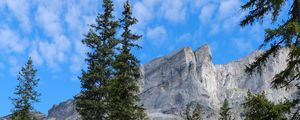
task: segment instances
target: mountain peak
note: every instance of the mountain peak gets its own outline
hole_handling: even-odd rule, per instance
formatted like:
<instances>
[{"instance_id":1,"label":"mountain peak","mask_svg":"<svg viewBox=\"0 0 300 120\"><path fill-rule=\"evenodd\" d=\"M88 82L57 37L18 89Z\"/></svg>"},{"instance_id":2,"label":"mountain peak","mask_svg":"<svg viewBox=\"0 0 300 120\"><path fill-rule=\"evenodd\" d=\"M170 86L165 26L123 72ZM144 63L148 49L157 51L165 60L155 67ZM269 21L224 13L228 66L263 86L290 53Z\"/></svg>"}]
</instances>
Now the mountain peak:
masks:
<instances>
[{"instance_id":1,"label":"mountain peak","mask_svg":"<svg viewBox=\"0 0 300 120\"><path fill-rule=\"evenodd\" d=\"M205 62L211 63L212 61L212 55L210 47L209 48L208 44L206 44L202 46L195 50L194 52L196 59L195 57L197 64L203 64Z\"/></svg>"},{"instance_id":2,"label":"mountain peak","mask_svg":"<svg viewBox=\"0 0 300 120\"><path fill-rule=\"evenodd\" d=\"M281 50L276 58L270 58L270 62L268 62L262 74L254 74L250 78L244 70L245 66L255 59L259 53L255 53L235 61L224 64L216 65L212 63L212 57L211 50L208 45L204 45L194 51L193 51L191 47L185 47L165 56L157 58L146 64L141 66L142 78L140 82L141 92L139 95L141 100L140 102L145 108L150 119L161 120L169 119L182 120L183 115L186 105L191 104L199 103L203 109L205 119L210 120L216 120L218 117L218 112L224 99L227 98L232 109L234 117L238 120L244 119L242 115L243 109L241 105L248 90L252 92L260 92L265 91L270 100L275 101L285 98L290 98L294 91L277 90L271 89L270 84L273 76L281 70L285 68L288 54L287 50ZM49 116L45 119L40 120L65 119L69 120L80 117L75 109L74 100L69 100L53 107L53 108L49 110Z\"/></svg>"}]
</instances>

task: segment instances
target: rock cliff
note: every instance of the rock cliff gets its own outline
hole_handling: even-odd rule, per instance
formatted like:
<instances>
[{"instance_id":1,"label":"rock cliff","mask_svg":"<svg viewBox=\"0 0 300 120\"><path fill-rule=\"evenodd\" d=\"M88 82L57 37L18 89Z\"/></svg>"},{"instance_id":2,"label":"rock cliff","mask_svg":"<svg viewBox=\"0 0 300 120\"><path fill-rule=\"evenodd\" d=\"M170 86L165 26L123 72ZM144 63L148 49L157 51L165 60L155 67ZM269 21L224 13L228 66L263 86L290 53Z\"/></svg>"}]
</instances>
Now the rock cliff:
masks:
<instances>
[{"instance_id":1,"label":"rock cliff","mask_svg":"<svg viewBox=\"0 0 300 120\"><path fill-rule=\"evenodd\" d=\"M225 98L229 100L235 114L236 119L242 119L243 115L241 105L248 90L252 92L260 92L265 91L269 99L276 101L286 98L290 98L294 94L293 90L287 91L283 89L281 90L271 89L270 84L273 76L282 70L286 67L286 60L288 53L288 49L282 49L276 57L270 59L266 66L263 70L262 74L255 73L251 76L247 75L244 70L246 65L254 61L256 56L262 53L257 51L245 57L227 64L217 65L212 63L212 55L209 46L205 45L194 51L191 48L187 47L166 56L158 58L142 66L143 77L141 98L141 102L147 109L149 113L161 113L165 115L175 115L180 117L184 111L186 105L191 104L200 103L205 112L205 119L217 120L218 116L218 112Z\"/></svg>"},{"instance_id":2,"label":"rock cliff","mask_svg":"<svg viewBox=\"0 0 300 120\"><path fill-rule=\"evenodd\" d=\"M187 104L193 105L197 103L200 103L204 111L204 119L211 120L216 120L218 117L218 113L219 109L226 97L229 101L236 119L242 119L243 115L241 105L248 90L252 92L260 92L265 91L268 98L274 101L277 101L285 97L289 98L293 97L294 90L287 91L283 89L281 90L271 89L270 84L274 75L282 70L286 67L286 60L288 53L288 49L282 49L276 57L271 58L263 70L262 74L255 73L251 76L247 75L244 71L246 65L254 61L255 57L262 53L257 51L241 59L225 64L218 65L212 63L212 55L209 46L205 45L194 51L189 47L181 49L163 57L157 58L148 63L141 66L143 78L140 82L141 94L140 92L141 104L146 108L149 117L156 120L163 119L178 120L183 119L182 115ZM50 120L71 120L78 119L73 100L72 99L55 106L49 110L48 117L43 119Z\"/></svg>"}]
</instances>

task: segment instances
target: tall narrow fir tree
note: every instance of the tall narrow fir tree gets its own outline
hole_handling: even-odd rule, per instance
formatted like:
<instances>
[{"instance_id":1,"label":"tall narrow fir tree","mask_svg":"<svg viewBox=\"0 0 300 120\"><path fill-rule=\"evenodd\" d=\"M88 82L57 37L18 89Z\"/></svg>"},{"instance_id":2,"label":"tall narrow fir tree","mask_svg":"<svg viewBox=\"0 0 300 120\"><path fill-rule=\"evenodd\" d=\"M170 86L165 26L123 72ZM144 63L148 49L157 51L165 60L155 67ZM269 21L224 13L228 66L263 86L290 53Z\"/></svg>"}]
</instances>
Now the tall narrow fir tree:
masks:
<instances>
[{"instance_id":1,"label":"tall narrow fir tree","mask_svg":"<svg viewBox=\"0 0 300 120\"><path fill-rule=\"evenodd\" d=\"M201 107L199 103L198 102L195 106L194 110L193 110L191 114L191 110L192 104L190 104L186 105L184 116L186 120L203 120L202 115L203 115L202 111L203 112Z\"/></svg>"},{"instance_id":2,"label":"tall narrow fir tree","mask_svg":"<svg viewBox=\"0 0 300 120\"><path fill-rule=\"evenodd\" d=\"M12 120L33 120L37 119L33 116L32 112L34 112L33 103L38 102L39 102L39 99L38 98L41 94L37 91L35 89L37 86L39 81L40 80L35 78L35 75L37 71L34 67L31 58L29 58L29 59L24 67L22 67L20 73L19 71L19 75L18 79L19 83L16 88L16 91L13 93L17 96L12 98L11 99L13 103L14 107L15 108L11 111L13 112L12 116Z\"/></svg>"},{"instance_id":3,"label":"tall narrow fir tree","mask_svg":"<svg viewBox=\"0 0 300 120\"><path fill-rule=\"evenodd\" d=\"M124 3L124 10L122 13L123 17L120 21L123 32L121 36L121 40L119 41L120 45L118 49L120 53L116 57L116 59L114 67L116 71L115 78L111 83L110 100L111 98L110 105L110 119L126 120L130 120L145 119L146 117L143 109L138 103L139 99L138 95L139 91L138 81L141 77L140 72L140 68L139 62L136 57L132 53L132 48L139 48L137 42L141 37L140 35L134 34L129 28L138 22L135 18L132 17L132 12L131 7L128 0Z\"/></svg>"},{"instance_id":4,"label":"tall narrow fir tree","mask_svg":"<svg viewBox=\"0 0 300 120\"><path fill-rule=\"evenodd\" d=\"M96 19L96 25L91 25L91 28L85 39L81 42L90 48L87 54L88 58L86 60L88 64L87 70L82 70L82 76L80 77L81 83L81 87L82 89L80 94L75 97L76 103L76 109L84 120L104 120L109 116L108 105L109 82L112 78L114 73L113 66L115 55L115 48L117 44L117 41L115 37L116 33L116 29L120 26L113 15L113 4L111 0L103 0L102 6L104 9L104 13L98 15Z\"/></svg>"},{"instance_id":5,"label":"tall narrow fir tree","mask_svg":"<svg viewBox=\"0 0 300 120\"><path fill-rule=\"evenodd\" d=\"M233 119L231 114L232 114L230 110L231 108L230 109L228 101L229 100L225 99L222 106L220 110L220 114L219 112L220 116L219 120L235 120Z\"/></svg>"}]
</instances>

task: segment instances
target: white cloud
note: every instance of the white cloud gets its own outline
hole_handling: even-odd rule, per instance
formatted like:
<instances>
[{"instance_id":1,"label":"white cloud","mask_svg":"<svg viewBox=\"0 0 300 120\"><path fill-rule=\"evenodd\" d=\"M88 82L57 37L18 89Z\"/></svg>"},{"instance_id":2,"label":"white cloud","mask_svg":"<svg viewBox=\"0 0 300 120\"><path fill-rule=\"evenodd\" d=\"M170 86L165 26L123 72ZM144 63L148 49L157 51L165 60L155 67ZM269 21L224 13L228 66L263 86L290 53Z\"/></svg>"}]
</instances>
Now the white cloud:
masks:
<instances>
[{"instance_id":1,"label":"white cloud","mask_svg":"<svg viewBox=\"0 0 300 120\"><path fill-rule=\"evenodd\" d=\"M231 28L235 27L239 27L239 23L243 16L243 14L241 13L236 13L236 15L226 18L227 19L223 21L222 27L224 31L229 32L227 31L232 31L233 29Z\"/></svg>"},{"instance_id":2,"label":"white cloud","mask_svg":"<svg viewBox=\"0 0 300 120\"><path fill-rule=\"evenodd\" d=\"M194 3L194 4L196 7L200 7L202 4L202 0L195 0Z\"/></svg>"},{"instance_id":3,"label":"white cloud","mask_svg":"<svg viewBox=\"0 0 300 120\"><path fill-rule=\"evenodd\" d=\"M21 67L21 65L16 57L10 56L6 59L10 60L8 61L10 65L9 71L12 76L17 76L19 71L20 71Z\"/></svg>"},{"instance_id":4,"label":"white cloud","mask_svg":"<svg viewBox=\"0 0 300 120\"><path fill-rule=\"evenodd\" d=\"M56 49L54 45L47 42L40 42L39 45L39 52L42 54L40 54L45 60L46 58L46 60L48 64L48 66L53 67L57 66L56 65L56 61L55 60L57 55L55 51L56 51Z\"/></svg>"},{"instance_id":5,"label":"white cloud","mask_svg":"<svg viewBox=\"0 0 300 120\"><path fill-rule=\"evenodd\" d=\"M8 27L0 27L0 50L8 53L11 57L7 60L10 64L10 73L16 73L20 67L18 63L20 62L18 58L26 56L31 56L36 65L45 65L52 70L61 69L59 65L63 64L70 68L72 73L77 74L84 65L85 51L85 47L81 44L81 40L84 35L89 30L89 25L95 22L96 14L99 10L101 1L97 0L71 0L67 2L59 0L44 1L36 0L29 2L25 0L0 0L0 9L7 5L9 16L16 17L17 22L19 23L17 27L21 27L23 30L14 31L14 29L8 21L4 21L1 24ZM33 27L37 27L37 29L30 32L28 31ZM29 42L28 38L33 39L33 41Z\"/></svg>"},{"instance_id":6,"label":"white cloud","mask_svg":"<svg viewBox=\"0 0 300 120\"><path fill-rule=\"evenodd\" d=\"M31 28L31 22L30 24L29 13L30 9L29 2L26 0L6 0L7 5L10 11L12 11L17 19L18 19L21 24L22 28L27 32L30 32ZM2 1L4 0L0 0Z\"/></svg>"},{"instance_id":7,"label":"white cloud","mask_svg":"<svg viewBox=\"0 0 300 120\"><path fill-rule=\"evenodd\" d=\"M16 53L20 53L24 52L24 49L25 51L27 45L26 41L20 39L20 37L18 33L12 30L7 28L2 28L4 29L0 29L0 49L1 49L9 53L13 52Z\"/></svg>"},{"instance_id":8,"label":"white cloud","mask_svg":"<svg viewBox=\"0 0 300 120\"><path fill-rule=\"evenodd\" d=\"M136 1L133 5L133 13L135 17L139 20L138 27L140 29L142 29L138 31L143 31L146 25L147 25L154 19L163 19L173 23L182 22L187 19L186 18L188 8L187 10L187 8L190 2L191 1L181 0L142 0L140 1Z\"/></svg>"},{"instance_id":9,"label":"white cloud","mask_svg":"<svg viewBox=\"0 0 300 120\"><path fill-rule=\"evenodd\" d=\"M0 10L6 5L6 1L4 0L0 0Z\"/></svg>"},{"instance_id":10,"label":"white cloud","mask_svg":"<svg viewBox=\"0 0 300 120\"><path fill-rule=\"evenodd\" d=\"M179 42L188 41L192 39L193 35L190 33L185 33L181 35L176 41Z\"/></svg>"},{"instance_id":11,"label":"white cloud","mask_svg":"<svg viewBox=\"0 0 300 120\"><path fill-rule=\"evenodd\" d=\"M133 9L133 13L135 17L139 20L138 25L138 29L141 28L139 29L143 29L146 24L147 26L147 24L153 17L153 12L151 10L152 5L151 7L146 6L145 4L141 2L138 2L134 4Z\"/></svg>"},{"instance_id":12,"label":"white cloud","mask_svg":"<svg viewBox=\"0 0 300 120\"><path fill-rule=\"evenodd\" d=\"M73 4L69 6L67 10L67 12L65 16L65 19L68 24L69 25L71 29L79 29L83 26L81 26L80 16L81 14L80 7L76 5Z\"/></svg>"},{"instance_id":13,"label":"white cloud","mask_svg":"<svg viewBox=\"0 0 300 120\"><path fill-rule=\"evenodd\" d=\"M170 21L173 22L177 22L185 20L186 12L186 8L188 4L186 4L188 3L182 0L164 0L162 3L162 4L161 8L160 8L164 17L165 18Z\"/></svg>"},{"instance_id":14,"label":"white cloud","mask_svg":"<svg viewBox=\"0 0 300 120\"><path fill-rule=\"evenodd\" d=\"M162 26L157 26L157 27L150 29L148 29L147 34L147 38L152 41L150 42L157 46L160 46L165 41L167 37L167 33L166 29Z\"/></svg>"},{"instance_id":15,"label":"white cloud","mask_svg":"<svg viewBox=\"0 0 300 120\"><path fill-rule=\"evenodd\" d=\"M40 56L36 49L33 49L29 54L29 55L32 59L36 65L40 65L43 64L43 61Z\"/></svg>"},{"instance_id":16,"label":"white cloud","mask_svg":"<svg viewBox=\"0 0 300 120\"><path fill-rule=\"evenodd\" d=\"M82 57L78 55L75 55L71 57L71 64L69 68L72 73L74 74L79 73L82 68L83 70L83 64L85 63L84 60L83 58L82 60Z\"/></svg>"},{"instance_id":17,"label":"white cloud","mask_svg":"<svg viewBox=\"0 0 300 120\"><path fill-rule=\"evenodd\" d=\"M7 2L10 14L17 16L22 28L29 29L32 27L38 27L40 31L33 31L33 39L40 39L28 44L17 32L10 29L0 29L0 51L19 53L8 59L11 66L11 73L17 72L20 67L18 64L19 60L17 58L20 53L29 54L37 65L47 65L52 70L56 68L61 69L61 64L65 67L75 76L79 73L81 69L85 67L86 50L85 46L80 43L83 36L89 28L88 24L95 23L96 14L101 8L101 0L70 0L66 1L58 0L45 1L41 0L34 0L29 2L25 0L0 0L0 10ZM133 31L144 35L147 41L140 40L141 44L149 42L155 46L159 47L168 42L166 37L171 37L168 32L167 28L162 25L167 23L176 29L178 22L184 22L191 19L198 18L201 25L206 25L208 28L200 26L200 29L204 32L194 34L194 31L185 31L190 33L183 34L176 39L179 42L192 41L187 43L200 44L200 40L191 39L206 34L215 35L219 32L228 31L237 26L241 15L238 10L241 2L240 0L132 0L133 15L140 21L133 29ZM253 48L251 42L243 39L233 39L233 44L236 45L240 52L248 51ZM123 0L114 0L116 13L120 14L123 9ZM213 51L217 49L219 44L215 41L211 43ZM146 60L150 59L151 55L143 54L139 57ZM176 49L176 46L171 45L165 49L170 50ZM156 27L149 28L149 25L156 25Z\"/></svg>"},{"instance_id":18,"label":"white cloud","mask_svg":"<svg viewBox=\"0 0 300 120\"><path fill-rule=\"evenodd\" d=\"M83 44L82 45L80 41L76 41L78 42L75 42L75 53L71 58L71 64L69 70L70 68L70 70L73 74L81 72L79 71L84 68L85 64L84 60L86 57L87 47L86 48Z\"/></svg>"},{"instance_id":19,"label":"white cloud","mask_svg":"<svg viewBox=\"0 0 300 120\"><path fill-rule=\"evenodd\" d=\"M248 51L253 51L254 50L254 46L253 46L251 41L241 38L237 38L232 40L237 48L239 52L240 53L244 53Z\"/></svg>"},{"instance_id":20,"label":"white cloud","mask_svg":"<svg viewBox=\"0 0 300 120\"><path fill-rule=\"evenodd\" d=\"M60 36L54 39L56 40L52 42L51 43L46 41L40 41L38 44L39 48L39 53L47 63L49 67L53 68L57 66L58 63L65 62L67 60L68 56L68 52L72 52L70 50L71 44L69 40L69 39L64 36Z\"/></svg>"},{"instance_id":21,"label":"white cloud","mask_svg":"<svg viewBox=\"0 0 300 120\"><path fill-rule=\"evenodd\" d=\"M97 10L95 1L91 1L81 0L80 3L81 4L75 4L71 2L68 2L67 4L66 13L62 16L64 16L64 19L68 25L70 32L79 37L82 37L82 34L86 33L90 26L88 25L95 23L95 21ZM90 5L93 4L94 6L94 7Z\"/></svg>"},{"instance_id":22,"label":"white cloud","mask_svg":"<svg viewBox=\"0 0 300 120\"><path fill-rule=\"evenodd\" d=\"M190 0L192 1L191 4L193 5L190 5L196 8L200 8L208 4L215 3L217 3L223 0Z\"/></svg>"},{"instance_id":23,"label":"white cloud","mask_svg":"<svg viewBox=\"0 0 300 120\"><path fill-rule=\"evenodd\" d=\"M204 24L210 24L208 23L212 21L211 20L215 12L217 6L214 4L210 4L212 3L208 4L203 7L202 8L200 13L199 18L203 25Z\"/></svg>"},{"instance_id":24,"label":"white cloud","mask_svg":"<svg viewBox=\"0 0 300 120\"><path fill-rule=\"evenodd\" d=\"M204 26L209 27L210 31L209 30L209 35L215 35L220 32L228 32L235 30L231 28L235 28L239 26L239 23L242 18L245 14L245 12L242 12L240 9L241 1L239 0L220 0L222 1L210 2L206 4L202 7L199 15L199 19L201 22L201 26Z\"/></svg>"},{"instance_id":25,"label":"white cloud","mask_svg":"<svg viewBox=\"0 0 300 120\"><path fill-rule=\"evenodd\" d=\"M224 0L220 2L219 13L219 19L224 19L233 15L236 15L236 12L237 14L240 8L241 2L240 0Z\"/></svg>"},{"instance_id":26,"label":"white cloud","mask_svg":"<svg viewBox=\"0 0 300 120\"><path fill-rule=\"evenodd\" d=\"M212 51L213 52L218 50L219 46L217 42L215 41L214 41L209 44L209 45Z\"/></svg>"},{"instance_id":27,"label":"white cloud","mask_svg":"<svg viewBox=\"0 0 300 120\"><path fill-rule=\"evenodd\" d=\"M54 9L50 9L45 6L39 6L37 12L36 20L38 21L38 22L43 28L48 35L52 37L61 35L63 30L62 29L61 24L60 24L62 20L59 17L59 13L54 11L56 10Z\"/></svg>"},{"instance_id":28,"label":"white cloud","mask_svg":"<svg viewBox=\"0 0 300 120\"><path fill-rule=\"evenodd\" d=\"M222 30L221 27L222 29L221 25L223 24L213 23L210 25L211 28L209 32L209 35L216 35L216 33L220 32Z\"/></svg>"}]
</instances>

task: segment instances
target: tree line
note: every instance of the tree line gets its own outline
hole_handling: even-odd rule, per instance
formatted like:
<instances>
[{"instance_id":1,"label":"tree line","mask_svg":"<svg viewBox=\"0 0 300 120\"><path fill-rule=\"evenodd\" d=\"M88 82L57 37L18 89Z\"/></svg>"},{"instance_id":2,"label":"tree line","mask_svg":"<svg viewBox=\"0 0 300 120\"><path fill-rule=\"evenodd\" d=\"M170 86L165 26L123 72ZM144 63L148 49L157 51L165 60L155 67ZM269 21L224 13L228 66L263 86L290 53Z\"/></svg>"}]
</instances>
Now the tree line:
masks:
<instances>
[{"instance_id":1,"label":"tree line","mask_svg":"<svg viewBox=\"0 0 300 120\"><path fill-rule=\"evenodd\" d=\"M88 47L87 57L85 60L88 66L86 70L82 70L82 74L79 78L81 82L81 90L80 94L74 97L76 104L76 109L82 119L87 120L141 120L147 118L143 107L138 104L139 99L138 95L139 91L138 80L141 78L138 59L133 55L132 50L134 48L140 48L138 41L142 36L131 32L131 27L138 22L137 19L132 16L132 10L128 0L124 3L122 15L122 18L118 19L113 15L114 7L111 0L103 0L102 6L103 12L98 14L96 20L96 24L90 25L90 29L81 42ZM16 87L15 98L11 98L14 105L12 116L12 120L31 120L36 119L32 113L33 112L33 108L32 104L39 101L40 94L34 89L37 85L39 80L34 78L37 70L33 68L31 57L28 62L21 70L19 74L19 85ZM120 36L117 35L118 31L122 33Z\"/></svg>"},{"instance_id":2,"label":"tree line","mask_svg":"<svg viewBox=\"0 0 300 120\"><path fill-rule=\"evenodd\" d=\"M81 82L81 93L75 97L76 103L76 109L84 120L141 120L148 119L144 109L142 105L138 104L139 99L138 95L139 91L138 81L141 77L139 69L139 60L132 54L132 49L141 47L137 43L142 36L137 34L132 33L130 28L139 21L132 16L132 10L128 0L124 3L122 17L117 20L113 14L114 8L112 0L102 0L103 13L98 13L96 20L96 24L90 25L90 29L81 42L89 48L86 60L88 66L86 70L82 70L82 74L79 78ZM272 84L274 89L283 88L289 89L290 86L294 86L300 93L300 88L299 84L300 76L300 24L300 0L295 0L291 1L287 0L250 0L241 7L249 13L240 23L241 26L251 25L258 21L263 21L266 16L270 14L273 23L281 21L277 27L266 29L264 42L261 44L260 49L267 48L265 52L258 56L254 62L248 65L245 71L251 76L254 72L262 72L269 58L277 55L280 48L289 48L289 52L287 68L278 74L274 76ZM243 116L245 120L285 120L289 119L296 120L300 119L299 96L292 100L285 100L278 103L273 102L267 99L265 93L254 94L249 92L248 93L243 104ZM19 83L16 87L14 92L15 96L10 98L14 106L12 110L12 120L32 120L36 119L32 113L34 111L33 104L39 101L40 93L34 89L38 86L39 79L34 78L37 71L33 66L33 62L30 57L25 66L21 68L18 79ZM185 109L185 118L188 120L199 120L203 119L203 111L201 105L197 104L192 112L189 104ZM231 120L235 119L232 114L229 100L225 99L219 113L219 120ZM278 20L282 7L288 2L293 2L289 10L288 18L282 18ZM118 31L122 33L120 36L117 35Z\"/></svg>"},{"instance_id":3,"label":"tree line","mask_svg":"<svg viewBox=\"0 0 300 120\"><path fill-rule=\"evenodd\" d=\"M244 101L241 105L242 107L242 111L238 111L236 112L241 112L242 114L238 116L240 118L244 120L288 120L290 119L295 120L299 120L294 118L291 109L296 104L288 100L280 101L277 103L271 101L266 98L265 92L259 93L252 93L248 91ZM232 113L232 108L227 98L225 98L223 102L223 104L220 108L218 120L233 120L237 119L233 111ZM191 110L191 106L187 105L184 118L187 120L205 120L205 116L202 116L204 112L199 104L196 104L195 108L194 109L192 113Z\"/></svg>"}]
</instances>

